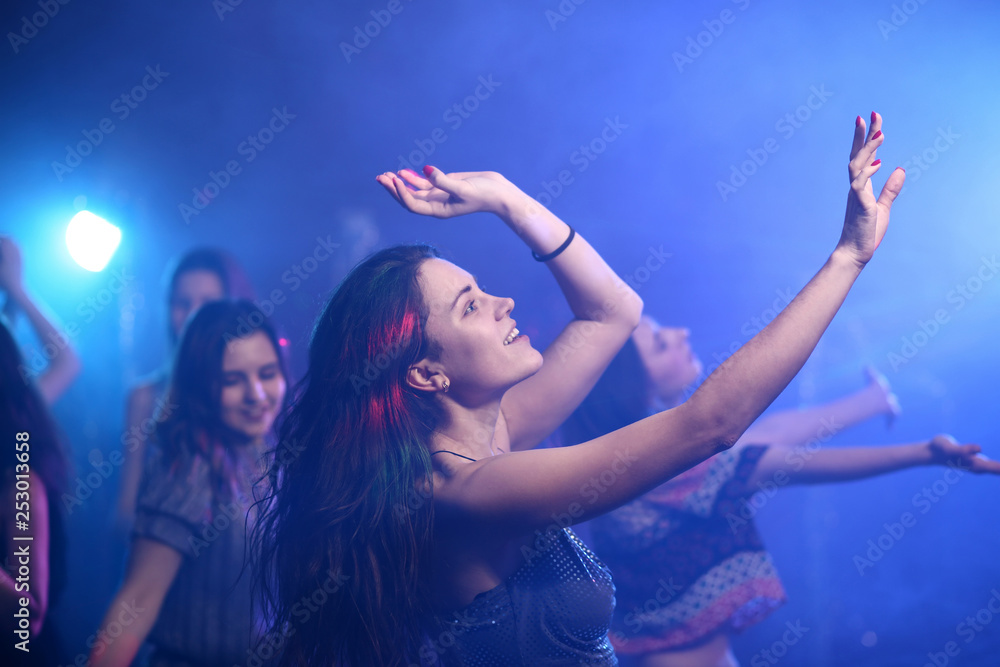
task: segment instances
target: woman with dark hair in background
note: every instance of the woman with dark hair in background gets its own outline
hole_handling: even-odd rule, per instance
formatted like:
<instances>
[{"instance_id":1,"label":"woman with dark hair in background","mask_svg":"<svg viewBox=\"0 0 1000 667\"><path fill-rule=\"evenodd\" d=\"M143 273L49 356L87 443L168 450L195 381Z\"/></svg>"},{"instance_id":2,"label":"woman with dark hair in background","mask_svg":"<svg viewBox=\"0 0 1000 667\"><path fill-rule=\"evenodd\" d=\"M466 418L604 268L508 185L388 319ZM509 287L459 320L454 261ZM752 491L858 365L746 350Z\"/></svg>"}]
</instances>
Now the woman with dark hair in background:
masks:
<instances>
[{"instance_id":1,"label":"woman with dark hair in background","mask_svg":"<svg viewBox=\"0 0 1000 667\"><path fill-rule=\"evenodd\" d=\"M245 554L247 521L252 521L253 483L264 475L262 460L286 393L286 366L272 325L250 301L215 301L202 306L184 328L170 378L168 400L172 410L155 430L155 448L142 481L126 578L108 610L92 648L91 665L129 665L148 634L155 648L150 665L163 667L193 664L228 665L243 663L259 631L252 610L249 578L241 575Z\"/></svg>"},{"instance_id":2,"label":"woman with dark hair in background","mask_svg":"<svg viewBox=\"0 0 1000 667\"><path fill-rule=\"evenodd\" d=\"M749 501L756 491L774 492L783 486L854 480L921 465L960 465L972 472L1000 472L1000 464L978 456L978 445L959 445L947 435L922 442L896 446L819 449L818 444L845 428L880 414L893 417L900 411L886 380L871 369L867 388L829 403L804 410L777 412L750 426L734 447L705 461L628 504L589 523L594 549L614 573L618 590L611 639L619 655L634 657L642 667L731 667L737 664L729 645L729 635L760 621L785 600L784 590L754 525L756 506ZM597 438L647 416L683 404L686 389L701 376L701 364L691 351L687 329L662 327L646 316L588 396L562 427L562 440L567 446Z\"/></svg>"},{"instance_id":3,"label":"woman with dark hair in background","mask_svg":"<svg viewBox=\"0 0 1000 667\"><path fill-rule=\"evenodd\" d=\"M0 534L4 567L0 569L0 633L4 638L0 661L5 665L52 665L60 658L54 625L46 620L49 608L56 602L66 583L67 555L64 512L60 498L67 486L69 464L56 425L47 407L69 386L81 366L66 336L29 297L22 283L20 251L11 239L0 236L0 289L6 293L9 313L15 305L25 313L44 349L56 350L43 372L28 368L6 323L0 317L0 440ZM27 579L20 572L22 566L29 567Z\"/></svg>"},{"instance_id":4,"label":"woman with dark hair in background","mask_svg":"<svg viewBox=\"0 0 1000 667\"><path fill-rule=\"evenodd\" d=\"M197 248L184 254L168 272L169 279L166 284L169 350L172 356L185 323L203 304L227 298L253 300L255 295L249 280L239 263L228 252L213 248ZM169 415L169 404L163 404L168 372L164 369L154 373L131 390L127 399L125 431L122 440L124 458L115 521L122 532L126 532L134 519L136 500L145 462L145 444L151 434L150 419L163 420Z\"/></svg>"},{"instance_id":5,"label":"woman with dark hair in background","mask_svg":"<svg viewBox=\"0 0 1000 667\"><path fill-rule=\"evenodd\" d=\"M684 404L574 447L529 450L543 440L574 410L639 321L640 299L617 278L593 249L554 216L499 175L491 172L446 174L427 166L427 180L408 170L376 179L411 211L443 218L482 210L497 214L550 267L576 317L542 356L519 333L511 316L514 301L486 294L469 273L441 259L427 246L400 246L381 251L358 266L335 291L315 326L306 381L281 429L280 441L301 449L299 457L275 465L270 474L273 492L254 541L260 545L265 607L273 614L268 650L282 645L281 665L396 665L400 664L533 665L617 665L607 634L615 599L608 571L566 526L604 514L733 444L798 372L882 238L905 174L896 169L876 201L870 181L879 164L873 155L883 139L876 114L869 132L858 118L849 165L851 185L841 240L822 269L770 325L731 357ZM598 481L613 473L613 484Z\"/></svg>"}]
</instances>

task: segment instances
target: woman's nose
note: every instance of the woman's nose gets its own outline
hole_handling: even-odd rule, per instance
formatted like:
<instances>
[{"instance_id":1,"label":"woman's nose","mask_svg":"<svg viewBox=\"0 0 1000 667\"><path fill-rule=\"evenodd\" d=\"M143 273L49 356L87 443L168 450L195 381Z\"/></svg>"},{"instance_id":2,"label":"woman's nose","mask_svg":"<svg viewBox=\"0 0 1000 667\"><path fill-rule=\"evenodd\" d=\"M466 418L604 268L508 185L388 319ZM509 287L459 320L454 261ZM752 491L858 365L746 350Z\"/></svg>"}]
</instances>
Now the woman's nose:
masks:
<instances>
[{"instance_id":1,"label":"woman's nose","mask_svg":"<svg viewBox=\"0 0 1000 667\"><path fill-rule=\"evenodd\" d=\"M266 398L266 393L264 390L263 383L260 379L256 379L250 382L245 398L248 403L256 403L264 401Z\"/></svg>"},{"instance_id":2,"label":"woman's nose","mask_svg":"<svg viewBox=\"0 0 1000 667\"><path fill-rule=\"evenodd\" d=\"M509 297L499 298L497 314L497 319L501 319L513 310L515 303L513 299Z\"/></svg>"}]
</instances>

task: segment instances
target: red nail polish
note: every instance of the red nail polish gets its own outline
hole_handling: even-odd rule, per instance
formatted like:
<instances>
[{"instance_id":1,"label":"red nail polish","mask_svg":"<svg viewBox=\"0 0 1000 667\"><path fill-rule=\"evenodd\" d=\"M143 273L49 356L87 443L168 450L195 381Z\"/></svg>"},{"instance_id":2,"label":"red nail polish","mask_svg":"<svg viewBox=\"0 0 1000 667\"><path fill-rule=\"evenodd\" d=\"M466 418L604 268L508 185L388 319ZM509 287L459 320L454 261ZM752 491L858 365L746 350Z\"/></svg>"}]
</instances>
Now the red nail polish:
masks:
<instances>
[{"instance_id":1,"label":"red nail polish","mask_svg":"<svg viewBox=\"0 0 1000 667\"><path fill-rule=\"evenodd\" d=\"M432 173L434 169L435 168L429 165L426 165L423 169L424 174L428 176L429 177Z\"/></svg>"},{"instance_id":2,"label":"red nail polish","mask_svg":"<svg viewBox=\"0 0 1000 667\"><path fill-rule=\"evenodd\" d=\"M871 121L873 124L876 120L876 112L873 111L871 114Z\"/></svg>"},{"instance_id":3,"label":"red nail polish","mask_svg":"<svg viewBox=\"0 0 1000 667\"><path fill-rule=\"evenodd\" d=\"M870 166L875 166L879 165L881 161L880 159L876 159Z\"/></svg>"},{"instance_id":4,"label":"red nail polish","mask_svg":"<svg viewBox=\"0 0 1000 667\"><path fill-rule=\"evenodd\" d=\"M906 172L906 170L901 167L898 169L905 174Z\"/></svg>"},{"instance_id":5,"label":"red nail polish","mask_svg":"<svg viewBox=\"0 0 1000 667\"><path fill-rule=\"evenodd\" d=\"M874 140L878 138L882 135L882 131L878 131L872 136L872 140Z\"/></svg>"},{"instance_id":6,"label":"red nail polish","mask_svg":"<svg viewBox=\"0 0 1000 667\"><path fill-rule=\"evenodd\" d=\"M856 127L860 126L862 121L862 119L860 115L858 115L856 119Z\"/></svg>"}]
</instances>

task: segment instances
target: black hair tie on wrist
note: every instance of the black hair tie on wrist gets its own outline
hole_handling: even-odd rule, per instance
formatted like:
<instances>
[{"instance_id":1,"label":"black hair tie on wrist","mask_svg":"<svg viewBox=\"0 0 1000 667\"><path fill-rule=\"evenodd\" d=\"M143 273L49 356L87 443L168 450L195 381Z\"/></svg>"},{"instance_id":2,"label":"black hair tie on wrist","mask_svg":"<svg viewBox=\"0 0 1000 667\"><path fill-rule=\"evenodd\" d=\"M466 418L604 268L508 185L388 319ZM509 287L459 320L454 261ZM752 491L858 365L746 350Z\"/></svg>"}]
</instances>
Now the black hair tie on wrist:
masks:
<instances>
[{"instance_id":1,"label":"black hair tie on wrist","mask_svg":"<svg viewBox=\"0 0 1000 667\"><path fill-rule=\"evenodd\" d=\"M546 262L556 257L560 254L570 245L576 234L575 229L570 226L570 232L568 238L564 241L562 245L552 252L544 256L540 256L532 250L532 255L535 260L539 262Z\"/></svg>"}]
</instances>

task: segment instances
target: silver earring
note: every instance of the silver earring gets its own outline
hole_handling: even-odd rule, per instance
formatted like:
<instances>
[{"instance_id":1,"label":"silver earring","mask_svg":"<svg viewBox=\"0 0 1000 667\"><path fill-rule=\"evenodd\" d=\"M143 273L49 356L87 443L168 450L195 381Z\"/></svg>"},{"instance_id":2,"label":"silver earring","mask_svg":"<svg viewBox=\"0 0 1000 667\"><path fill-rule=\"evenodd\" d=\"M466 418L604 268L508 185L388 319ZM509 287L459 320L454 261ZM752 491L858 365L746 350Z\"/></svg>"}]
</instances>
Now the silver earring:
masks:
<instances>
[{"instance_id":1,"label":"silver earring","mask_svg":"<svg viewBox=\"0 0 1000 667\"><path fill-rule=\"evenodd\" d=\"M449 390L450 384L448 380L445 380L443 384L443 390L446 394Z\"/></svg>"}]
</instances>

